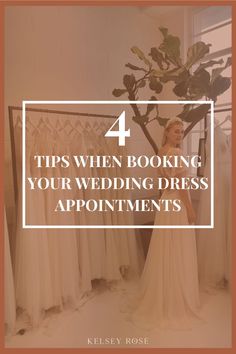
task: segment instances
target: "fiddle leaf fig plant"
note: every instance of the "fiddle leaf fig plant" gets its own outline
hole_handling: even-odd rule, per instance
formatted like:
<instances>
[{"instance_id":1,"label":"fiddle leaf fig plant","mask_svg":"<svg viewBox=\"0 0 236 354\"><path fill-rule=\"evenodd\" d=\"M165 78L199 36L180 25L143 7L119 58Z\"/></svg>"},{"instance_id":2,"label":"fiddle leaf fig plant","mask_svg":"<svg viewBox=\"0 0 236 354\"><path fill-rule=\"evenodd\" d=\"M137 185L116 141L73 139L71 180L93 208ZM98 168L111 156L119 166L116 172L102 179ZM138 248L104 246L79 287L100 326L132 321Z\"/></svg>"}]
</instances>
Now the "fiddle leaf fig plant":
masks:
<instances>
[{"instance_id":1,"label":"fiddle leaf fig plant","mask_svg":"<svg viewBox=\"0 0 236 354\"><path fill-rule=\"evenodd\" d=\"M181 43L179 38L170 34L167 28L162 27L158 28L164 37L159 47L152 47L147 55L140 49L136 46L131 48L132 53L137 57L140 62L138 66L128 62L125 66L133 72L130 74L124 74L123 81L124 88L114 89L112 93L117 98L127 93L129 101L138 101L140 89L145 87L149 87L151 94L150 101L158 100L158 96L162 93L166 83L171 82L174 84L173 91L177 98L181 100L188 100L196 101L201 99L217 101L217 97L230 88L231 84L231 78L222 76L223 71L233 63L229 56L225 64L222 58L218 60L209 60L207 61L205 57L209 54L211 44L207 44L201 41L198 41L188 48L186 62L181 58L181 53L180 49ZM158 153L158 147L147 129L148 124L155 119L160 126L164 126L170 117L160 117L157 103L147 105L145 114L142 114L137 104L131 103L134 114L133 119L141 128L146 137L156 153ZM209 110L209 104L203 104L199 105L193 104L185 104L182 111L178 116L185 122L189 124L185 131L185 137L199 121L204 118ZM151 119L151 115L155 110L155 116ZM212 69L210 73L209 68Z\"/></svg>"}]
</instances>

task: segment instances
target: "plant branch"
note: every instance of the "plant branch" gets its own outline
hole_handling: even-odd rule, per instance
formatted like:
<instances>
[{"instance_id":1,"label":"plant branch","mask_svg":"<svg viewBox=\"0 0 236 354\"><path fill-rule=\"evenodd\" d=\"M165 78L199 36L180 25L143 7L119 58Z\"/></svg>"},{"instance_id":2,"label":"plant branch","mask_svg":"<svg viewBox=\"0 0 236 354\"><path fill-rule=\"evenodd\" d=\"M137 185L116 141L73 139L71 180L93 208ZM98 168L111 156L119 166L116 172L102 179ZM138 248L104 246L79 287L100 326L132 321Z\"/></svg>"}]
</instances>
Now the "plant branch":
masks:
<instances>
[{"instance_id":1,"label":"plant branch","mask_svg":"<svg viewBox=\"0 0 236 354\"><path fill-rule=\"evenodd\" d=\"M158 119L156 118L158 117L156 117L152 118L150 121L149 119L147 123L144 124L147 125L151 122Z\"/></svg>"},{"instance_id":2,"label":"plant branch","mask_svg":"<svg viewBox=\"0 0 236 354\"><path fill-rule=\"evenodd\" d=\"M152 70L150 67L149 71L146 72L145 75L136 81L136 86L137 88L137 84L141 81L147 78L150 74Z\"/></svg>"},{"instance_id":3,"label":"plant branch","mask_svg":"<svg viewBox=\"0 0 236 354\"><path fill-rule=\"evenodd\" d=\"M157 155L159 150L156 144L150 134L148 130L144 124L139 124L144 134L148 140L152 147L156 155Z\"/></svg>"},{"instance_id":4,"label":"plant branch","mask_svg":"<svg viewBox=\"0 0 236 354\"><path fill-rule=\"evenodd\" d=\"M144 134L148 140L152 147L156 155L157 153L158 155L158 148L156 144L150 134L144 123L137 123L141 128ZM135 116L136 117L140 117L141 119L141 115L138 107L137 104L130 104L134 112ZM129 92L129 96L128 97L130 101L135 101L135 95L133 92Z\"/></svg>"}]
</instances>

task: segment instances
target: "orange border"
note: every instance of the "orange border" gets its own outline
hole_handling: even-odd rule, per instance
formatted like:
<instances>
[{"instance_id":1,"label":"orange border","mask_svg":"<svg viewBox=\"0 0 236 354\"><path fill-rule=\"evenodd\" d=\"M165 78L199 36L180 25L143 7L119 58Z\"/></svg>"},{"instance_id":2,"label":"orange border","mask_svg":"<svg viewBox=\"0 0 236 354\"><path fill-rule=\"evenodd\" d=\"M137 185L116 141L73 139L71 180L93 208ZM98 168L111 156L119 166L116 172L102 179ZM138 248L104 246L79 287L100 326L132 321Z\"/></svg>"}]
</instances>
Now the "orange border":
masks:
<instances>
[{"instance_id":1,"label":"orange border","mask_svg":"<svg viewBox=\"0 0 236 354\"><path fill-rule=\"evenodd\" d=\"M236 282L232 282L232 296L233 302L232 317L233 321L232 326L232 348L216 348L212 349L204 348L116 348L93 348L89 349L81 348L75 348L71 349L63 348L52 349L46 348L30 348L8 349L4 348L4 300L3 257L4 243L3 224L3 213L4 183L3 172L4 150L4 10L6 6L40 5L45 6L53 5L62 6L82 5L87 6L126 6L177 5L218 6L222 5L227 6L232 6L232 25L233 31L232 44L236 39L236 0L230 1L215 0L211 1L207 0L193 1L184 0L180 1L176 0L156 1L149 1L121 0L117 1L107 0L80 1L76 0L65 1L61 0L41 1L32 1L34 0L24 1L0 1L0 53L3 53L0 57L0 75L1 79L0 92L0 115L1 119L0 140L0 152L1 164L0 185L0 201L1 223L0 254L1 263L0 280L0 353L24 354L27 353L34 354L47 353L51 354L66 353L94 353L95 350L98 353L134 353L138 352L138 354L156 352L167 354L173 353L180 354L184 353L189 354L205 353L209 354L222 353L232 353L236 352L235 320L236 314L235 305L234 307L236 292ZM233 64L232 71L233 78L232 93L233 103L235 96L236 98L234 81L236 77L235 70ZM236 273L236 257L232 257L232 280ZM236 129L233 122L233 136L232 143L234 156L236 133ZM232 236L236 235L236 223L233 219L232 232ZM234 184L232 190L233 196L232 200L236 201L236 193ZM232 248L234 253L236 243L232 237ZM236 50L233 44L232 53L232 57L235 57ZM236 165L235 167L234 163L232 169L234 178ZM233 203L233 215L236 215L235 211L235 203Z\"/></svg>"}]
</instances>

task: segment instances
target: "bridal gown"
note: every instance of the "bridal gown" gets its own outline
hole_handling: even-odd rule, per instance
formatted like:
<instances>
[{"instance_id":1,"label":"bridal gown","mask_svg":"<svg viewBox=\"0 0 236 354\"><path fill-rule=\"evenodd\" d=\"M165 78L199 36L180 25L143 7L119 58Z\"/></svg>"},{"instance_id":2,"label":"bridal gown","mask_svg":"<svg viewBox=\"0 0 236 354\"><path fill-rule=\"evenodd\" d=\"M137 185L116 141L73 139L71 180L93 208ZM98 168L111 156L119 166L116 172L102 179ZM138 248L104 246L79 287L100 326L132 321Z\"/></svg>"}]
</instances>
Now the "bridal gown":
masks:
<instances>
[{"instance_id":1,"label":"bridal gown","mask_svg":"<svg viewBox=\"0 0 236 354\"><path fill-rule=\"evenodd\" d=\"M119 271L119 267L117 251L115 242L113 230L109 229L86 229L88 230L81 229L79 232L79 243L83 242L80 247L88 251L87 259L89 259L89 272L86 268L81 276L84 278L88 275L90 276L89 283L94 279L104 279L108 281L117 280L121 279L121 275ZM93 134L92 127L86 129L80 137L80 150L77 151L77 154L86 155L92 155L94 156L99 155L98 144L98 136ZM102 212L96 212L92 213L88 211L84 211L78 214L78 220L80 220L82 224L91 225L101 225L112 224L111 221L110 216ZM97 167L91 168L87 167L82 169L77 169L77 176L94 177L101 177L103 173ZM96 199L94 200L103 199L103 194L101 190L94 190L88 189L83 191L83 200Z\"/></svg>"},{"instance_id":2,"label":"bridal gown","mask_svg":"<svg viewBox=\"0 0 236 354\"><path fill-rule=\"evenodd\" d=\"M79 288L79 267L76 238L75 234L64 230L32 229L23 229L21 216L22 212L21 204L22 200L21 189L21 127L17 126L15 129L17 161L18 193L18 201L17 205L18 213L17 220L15 266L15 276L16 302L17 306L24 310L28 316L32 326L38 326L43 317L45 310L55 307L60 308L67 303L75 306L81 295ZM56 132L46 128L42 121L36 122L27 124L26 145L26 176L38 177L47 176L52 176L49 169L41 168L37 168L33 156L37 154L49 155L53 152L58 151L58 145L55 145L55 140L51 134ZM26 223L34 225L60 224L60 216L50 213L49 210L54 210L57 199L62 195L58 191L46 190L29 190L29 184L26 184ZM58 142L62 149L64 146L64 136L60 136ZM60 174L60 170L56 169Z\"/></svg>"},{"instance_id":3,"label":"bridal gown","mask_svg":"<svg viewBox=\"0 0 236 354\"><path fill-rule=\"evenodd\" d=\"M154 328L158 326L166 328L183 329L191 327L192 323L198 318L197 312L199 307L199 299L198 276L196 246L195 234L194 229L167 229L154 229L153 232L146 261L140 282L140 287L138 291L138 295L132 304L133 308L131 319L137 326L148 329ZM179 212L167 211L169 212L161 211L156 213L154 225L188 225L187 215L185 206L181 203L182 208ZM183 169L179 168L162 168L160 171L162 176L167 177L175 177L183 174ZM179 190L165 190L161 198L171 200L180 199ZM170 148L165 155L171 156L181 154L180 149L174 148Z\"/></svg>"},{"instance_id":4,"label":"bridal gown","mask_svg":"<svg viewBox=\"0 0 236 354\"><path fill-rule=\"evenodd\" d=\"M48 234L49 249L51 258L52 278L54 297L55 301L61 305L69 305L76 306L82 294L80 290L80 280L79 265L77 245L77 237L75 229L56 229L47 230ZM70 148L70 139L62 122L60 130L51 125L50 127L44 126L40 132L40 154L45 155L54 155L56 156L71 155ZM59 200L74 199L73 190L56 190L48 189L43 192L45 200L46 222L49 225L75 225L75 217L74 212L63 213L59 211L55 212L55 208ZM57 168L41 169L42 175L49 178L54 177L56 178L67 177L73 178L73 171L71 163L68 168L63 168L59 166Z\"/></svg>"},{"instance_id":5,"label":"bridal gown","mask_svg":"<svg viewBox=\"0 0 236 354\"><path fill-rule=\"evenodd\" d=\"M226 278L228 282L230 289L232 285L232 143L231 139L232 139L231 133L228 137L228 146L229 150L228 159L226 167L226 169L228 165L229 177L229 182L228 180L229 188L229 194L228 207L227 228L227 255Z\"/></svg>"},{"instance_id":6,"label":"bridal gown","mask_svg":"<svg viewBox=\"0 0 236 354\"><path fill-rule=\"evenodd\" d=\"M22 197L21 178L22 164L21 143L22 127L18 124L15 128L16 149L17 179L18 191L17 214L16 242L15 253L15 268L14 266L15 280L16 305L25 311L29 318L32 326L37 326L42 318L44 310L48 309L54 306L51 277L50 256L49 252L47 231L44 229L22 229ZM31 224L46 223L45 216L41 209L37 209L39 205L43 205L44 201L41 193L33 192L32 195L26 187L26 222ZM27 129L26 152L26 175L31 176L38 176L38 171L31 162L32 152L35 152L35 131Z\"/></svg>"},{"instance_id":7,"label":"bridal gown","mask_svg":"<svg viewBox=\"0 0 236 354\"><path fill-rule=\"evenodd\" d=\"M112 274L117 277L115 279L122 279L122 268L130 266L129 251L126 238L124 235L124 229L118 229L114 228L112 229L105 229L105 237L107 246L106 269L107 277L112 281ZM97 149L100 155L117 156L117 141L111 141L107 139L103 137L99 139ZM119 212L108 211L108 212L103 213L104 225L118 225L120 224L117 218ZM112 168L104 168L102 169L97 169L99 177L112 178L116 177L118 169ZM108 189L106 190L101 190L101 199L113 200L114 199L120 199L120 194L116 191L112 189ZM121 246L125 249L122 258L121 251ZM115 151L110 150L112 146L116 148ZM137 249L135 246L133 250L136 254ZM123 166L121 169L123 170Z\"/></svg>"},{"instance_id":8,"label":"bridal gown","mask_svg":"<svg viewBox=\"0 0 236 354\"><path fill-rule=\"evenodd\" d=\"M113 229L114 232L117 246L120 269L127 272L130 276L135 276L139 275L144 264L144 256L141 244L136 236L134 229ZM104 153L108 151L110 156L119 156L123 157L123 163L121 169L119 166L115 166L115 168L109 170L107 174L108 177L119 177L121 178L130 177L129 172L125 164L125 158L127 154L127 151L125 147L117 146L117 141L113 139L111 141L104 139L101 142ZM118 225L133 225L134 223L133 213L127 212L115 212L111 214L112 219L112 223ZM121 199L128 200L132 199L130 190L123 189L121 190L114 190L110 191L111 196L112 194L112 199Z\"/></svg>"},{"instance_id":9,"label":"bridal gown","mask_svg":"<svg viewBox=\"0 0 236 354\"><path fill-rule=\"evenodd\" d=\"M108 281L118 280L122 279L121 266L130 267L136 272L138 271L139 257L138 249L136 239L134 233L128 237L124 235L126 230L119 230L115 229L82 229L78 230L78 244L80 256L80 265L83 288L91 290L91 281L94 279L104 279ZM77 132L74 136L72 143L75 155L111 155L110 144L105 144L104 131L98 131L99 124L93 124L88 122L80 125ZM120 224L115 217L115 213L109 212L97 212L93 213L83 210L77 215L78 224L93 225L107 225ZM77 190L77 198L86 200L93 199L106 199L110 200L115 197L113 190ZM76 169L77 176L92 177L111 177L115 174L108 168L89 167L81 168ZM117 148L115 153L117 156Z\"/></svg>"},{"instance_id":10,"label":"bridal gown","mask_svg":"<svg viewBox=\"0 0 236 354\"><path fill-rule=\"evenodd\" d=\"M6 216L5 207L4 210L4 309L5 309L4 313L4 317L6 328L6 334L13 334L15 329L16 313L15 296L15 292L13 276L12 264L10 251L9 238L7 221Z\"/></svg>"},{"instance_id":11,"label":"bridal gown","mask_svg":"<svg viewBox=\"0 0 236 354\"><path fill-rule=\"evenodd\" d=\"M230 256L229 254L230 242L231 234L228 226L230 210L229 206L230 182L230 150L227 137L220 127L215 127L215 134L214 169L214 180L215 184L214 193L214 229L199 229L197 232L197 248L198 256L199 278L201 286L206 290L210 290L215 288L225 286L225 281L229 275L229 268L228 261ZM198 224L210 224L210 187L206 191L202 191L200 195L200 201L198 211ZM210 179L210 139L208 134L206 146L206 162L204 175Z\"/></svg>"},{"instance_id":12,"label":"bridal gown","mask_svg":"<svg viewBox=\"0 0 236 354\"><path fill-rule=\"evenodd\" d=\"M43 318L46 310L53 308L61 308L67 304L76 304L83 294L92 290L92 279L103 279L110 281L122 279L121 266L131 267L137 270L139 261L135 234L128 238L128 232L122 240L117 230L111 229L106 230L102 229L27 229L22 229L22 213L21 168L22 164L21 147L21 137L22 131L20 122L15 128L18 194L17 211L17 223L14 272L15 276L16 305L28 315L32 326L37 326ZM68 169L56 168L53 172L52 168L37 168L33 155L97 155L98 151L109 154L100 144L98 135L90 128L83 124L79 127L74 123L67 125L67 121L59 119L55 122L37 116L27 118L26 151L26 177L69 177L73 178L80 175L81 171L72 163ZM112 198L109 193L102 194L98 191L73 189L73 191L63 191L47 189L42 191L38 190L29 190L29 183L26 183L26 224L38 225L79 224L86 225L113 224L114 220L111 214L97 213L90 214L84 209L80 212L61 213L49 212L54 210L59 199L91 199ZM98 177L109 173L104 170L102 174L98 168L85 168L81 174L90 177Z\"/></svg>"},{"instance_id":13,"label":"bridal gown","mask_svg":"<svg viewBox=\"0 0 236 354\"><path fill-rule=\"evenodd\" d=\"M102 229L98 230L90 230L94 232L91 232L90 240L93 251L91 255L91 259L95 257L92 256L96 250L94 247L94 242L98 242L103 244L104 256L103 261L102 258L102 254L100 254L100 263L102 262L102 266L99 278L107 280L107 281L120 280L121 276L119 268L118 255L116 247L116 241L115 241L113 229ZM88 154L94 156L98 155L100 156L105 155L109 155L108 151L104 152L101 148L101 139L105 139L97 134L91 126L84 136L85 140L83 141L86 143ZM92 219L91 217L91 213L89 213L88 218L93 225L95 223L103 225L112 225L111 212L106 212L100 211L100 212L93 213ZM91 198L98 200L101 199L111 199L111 190L93 190L89 192ZM94 168L90 168L91 177L97 177L99 178L107 176L108 170L105 168L92 167ZM95 216L96 220L93 220Z\"/></svg>"},{"instance_id":14,"label":"bridal gown","mask_svg":"<svg viewBox=\"0 0 236 354\"><path fill-rule=\"evenodd\" d=\"M87 292L92 289L92 280L104 278L105 270L105 252L106 254L104 233L102 229L93 229L83 228L77 230L77 237L81 278L82 289ZM72 142L73 155L83 155L85 156L91 154L88 150L89 140L87 139L86 132L77 131L74 135ZM96 225L102 224L101 216L97 213L91 213L82 207L81 211L77 212L76 219L76 224L81 225ZM98 199L98 191L92 191L89 189L85 190L77 189L75 195L75 199L89 200L90 199ZM74 163L75 176L88 178L95 177L93 170L89 168L89 166L78 168Z\"/></svg>"}]
</instances>

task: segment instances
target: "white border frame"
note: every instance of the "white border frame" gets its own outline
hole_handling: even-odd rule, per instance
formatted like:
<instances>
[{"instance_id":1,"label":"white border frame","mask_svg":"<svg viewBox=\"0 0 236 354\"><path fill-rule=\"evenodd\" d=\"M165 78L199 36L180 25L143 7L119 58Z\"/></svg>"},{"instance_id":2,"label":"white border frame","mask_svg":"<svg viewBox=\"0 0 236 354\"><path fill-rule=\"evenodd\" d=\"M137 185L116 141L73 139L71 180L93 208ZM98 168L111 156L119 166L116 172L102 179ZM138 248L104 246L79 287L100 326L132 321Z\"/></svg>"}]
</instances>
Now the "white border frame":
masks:
<instances>
[{"instance_id":1,"label":"white border frame","mask_svg":"<svg viewBox=\"0 0 236 354\"><path fill-rule=\"evenodd\" d=\"M206 101L177 101L173 100L167 101L35 101L23 100L22 103L22 225L23 229L85 229L83 228L92 229L111 229L115 228L120 229L169 229L214 229L214 103L212 100ZM35 104L39 105L42 104L91 104L95 104L99 105L104 104L122 105L127 104L127 105L134 104L210 104L211 108L211 112L210 116L211 120L211 124L210 128L211 134L211 225L26 225L26 193L25 189L26 183L26 161L25 157L26 149L26 105L33 105Z\"/></svg>"}]
</instances>

